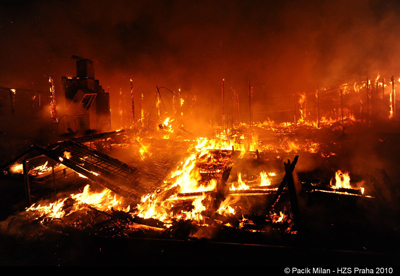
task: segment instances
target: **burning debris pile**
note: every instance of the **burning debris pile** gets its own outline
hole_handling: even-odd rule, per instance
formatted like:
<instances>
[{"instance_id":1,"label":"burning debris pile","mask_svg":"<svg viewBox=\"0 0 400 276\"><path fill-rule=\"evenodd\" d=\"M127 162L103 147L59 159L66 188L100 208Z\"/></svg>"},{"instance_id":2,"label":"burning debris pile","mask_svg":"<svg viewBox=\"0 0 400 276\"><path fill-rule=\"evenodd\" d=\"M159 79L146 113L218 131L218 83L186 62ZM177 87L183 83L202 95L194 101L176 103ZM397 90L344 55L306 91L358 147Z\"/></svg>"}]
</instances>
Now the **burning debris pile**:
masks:
<instances>
[{"instance_id":1,"label":"burning debris pile","mask_svg":"<svg viewBox=\"0 0 400 276\"><path fill-rule=\"evenodd\" d=\"M43 225L54 225L54 220L59 223L64 222L70 227L84 228L81 221L70 222L71 218L80 213L93 213L98 214L102 223L114 217L124 217L128 227L136 229L141 228L150 229L155 226L158 232L168 231L172 228L183 221L190 222L193 226L206 228L221 227L233 227L244 230L249 225L253 225L250 230L263 232L267 224L278 222L277 225L290 225L290 215L281 213L277 215L273 211L264 218L264 225L259 225L257 231L254 223L246 216L248 206L236 205L242 197L256 197L268 195L272 195L277 189L278 180L275 172L260 171L257 175L250 175L244 180L241 172L234 171L234 163L245 158L245 144L236 144L232 141L202 138L196 140L187 150L185 160L178 163L178 167L169 174L153 192L147 193L137 185L138 179L130 185L121 183L117 190L111 181L106 181L99 175L99 170L88 170L91 156L82 156L83 144L80 151L79 165L71 164L74 159L74 153L65 150L62 144L49 146L46 150L57 147L63 155L58 157L57 167L64 167L73 168L81 178L93 180L94 187L99 185L108 187L99 192L90 191L90 185L86 185L81 193L69 195L54 202L44 204L40 203L34 204L26 209L30 221L35 218ZM143 147L138 138L132 138L130 146L143 153ZM45 171L48 161L44 165L40 165L30 170L28 174L35 177L37 171ZM22 165L15 165L10 167L10 173L14 174L23 173ZM88 220L96 224L96 220L89 215ZM142 154L139 159L143 163L146 157ZM55 155L47 154L55 159ZM137 198L139 191L142 196ZM196 236L196 232L189 234ZM235 150L236 145L240 150ZM137 221L143 222L138 225Z\"/></svg>"},{"instance_id":2,"label":"burning debris pile","mask_svg":"<svg viewBox=\"0 0 400 276\"><path fill-rule=\"evenodd\" d=\"M258 140L258 135L251 135L251 139L246 139L245 131L249 131L248 126L243 123L238 130L220 134L213 138L198 138L176 137L172 140L164 134L175 132L170 123L175 120L168 118L159 126L157 133L158 137L141 137L129 130L106 133L100 136L83 137L36 149L49 158L53 165L49 167L49 161L30 169L27 174L31 178L59 169L71 169L83 180L90 182L79 192L60 197L56 201L36 202L19 215L31 223L35 222L46 230L54 228L62 232L68 229L91 230L98 234L105 231L109 234L120 236L129 235L138 231L152 232L162 236L178 235L182 239L182 231L186 238L211 238L224 229L254 233L275 233L295 235L301 225L298 196L292 175L298 156L290 163L291 156L299 154L316 156L320 159L328 159L336 154L332 152L326 154L321 151L321 143L307 138L304 144L281 133L291 131L291 127L277 126L270 122L256 125L258 134L273 131L277 138L274 142ZM320 183L303 183L302 191L311 192L327 192L339 195L355 195L365 199L372 198L363 187L354 188L350 186L349 173L338 170L334 178L325 186ZM172 152L178 153L175 160L176 168L168 171L167 166L160 157L157 147L169 147L163 149L164 154ZM132 152L130 162L134 167L106 155L115 153L120 150ZM8 167L11 175L24 173L23 164L15 164ZM12 220L2 222L2 230L6 232L14 227ZM159 169L159 176L148 170L154 167ZM284 158L288 158L290 162L284 163ZM136 156L136 160L132 160L132 156ZM291 165L291 169L285 168Z\"/></svg>"}]
</instances>

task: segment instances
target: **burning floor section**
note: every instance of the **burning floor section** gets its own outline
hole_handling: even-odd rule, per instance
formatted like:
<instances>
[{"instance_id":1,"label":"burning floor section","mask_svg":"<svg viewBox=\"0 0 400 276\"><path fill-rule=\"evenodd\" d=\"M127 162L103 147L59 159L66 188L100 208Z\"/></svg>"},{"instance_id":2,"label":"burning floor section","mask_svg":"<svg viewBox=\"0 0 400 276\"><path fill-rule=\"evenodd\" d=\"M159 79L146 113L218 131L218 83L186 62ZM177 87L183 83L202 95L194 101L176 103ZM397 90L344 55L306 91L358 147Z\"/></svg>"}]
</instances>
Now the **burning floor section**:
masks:
<instances>
[{"instance_id":1,"label":"burning floor section","mask_svg":"<svg viewBox=\"0 0 400 276\"><path fill-rule=\"evenodd\" d=\"M199 264L202 260L189 259L186 253L199 257L195 250L204 253L214 250L212 264L229 263L228 256L236 260L242 257L241 263L257 263L267 265L266 258L278 263L283 263L282 256L291 256L300 262L305 261L304 252L310 253L309 262L331 263L327 257L333 256L343 264L359 259L368 264L371 260L390 263L397 254L392 246L398 243L397 222L392 219L398 214L397 191L391 191L395 183L385 171L366 161L360 166L352 163L363 160L354 149L358 136L329 128L317 128L308 125L290 126L276 125L269 122L252 127L243 124L233 130L208 138L194 137L186 133L179 135L171 131L171 127L160 126L158 132L147 135L130 130L119 131L105 136L74 141L98 157L104 154L111 158L107 161L81 156L74 161L74 153L67 151L59 145L45 147L50 152L52 167L47 169L49 160L25 171L29 178L37 178L41 175L52 174L54 170L72 170L78 177L74 190L62 190L45 199L38 200L25 210L8 217L0 223L1 232L6 244L17 244L30 250L40 243L55 243L55 253L50 258L48 253L29 261L24 253L13 252L4 263L77 264L104 264L153 264L180 263L178 256L188 264ZM128 173L123 180L103 175L106 165L115 164L115 159L141 174L132 181ZM112 252L122 248L128 251L128 245L132 246L131 250L144 252L142 256L137 252L116 260ZM20 164L9 166L6 177L11 178L24 173ZM393 150L388 137L379 137L375 145L385 144L381 154L387 153L386 145ZM263 252L261 256L244 256L244 252ZM84 169L80 174L74 165ZM114 174L122 175L122 170Z\"/></svg>"}]
</instances>

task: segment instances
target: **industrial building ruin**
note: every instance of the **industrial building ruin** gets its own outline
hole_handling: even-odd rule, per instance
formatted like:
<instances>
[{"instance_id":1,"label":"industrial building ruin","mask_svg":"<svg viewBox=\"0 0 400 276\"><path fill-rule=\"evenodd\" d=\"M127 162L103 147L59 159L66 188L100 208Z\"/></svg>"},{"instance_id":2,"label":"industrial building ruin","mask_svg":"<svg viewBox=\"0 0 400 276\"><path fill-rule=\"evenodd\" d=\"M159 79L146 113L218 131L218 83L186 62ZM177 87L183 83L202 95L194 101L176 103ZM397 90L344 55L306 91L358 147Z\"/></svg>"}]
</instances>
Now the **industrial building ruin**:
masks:
<instances>
[{"instance_id":1,"label":"industrial building ruin","mask_svg":"<svg viewBox=\"0 0 400 276\"><path fill-rule=\"evenodd\" d=\"M95 130L102 132L111 130L111 124L110 101L109 93L105 92L99 82L95 77L94 66L93 61L76 56L71 57L76 60L76 65L77 73L76 77L70 78L63 76L62 81L63 88L65 95L66 114L60 117L60 127L65 130L76 131L82 133L89 130Z\"/></svg>"}]
</instances>

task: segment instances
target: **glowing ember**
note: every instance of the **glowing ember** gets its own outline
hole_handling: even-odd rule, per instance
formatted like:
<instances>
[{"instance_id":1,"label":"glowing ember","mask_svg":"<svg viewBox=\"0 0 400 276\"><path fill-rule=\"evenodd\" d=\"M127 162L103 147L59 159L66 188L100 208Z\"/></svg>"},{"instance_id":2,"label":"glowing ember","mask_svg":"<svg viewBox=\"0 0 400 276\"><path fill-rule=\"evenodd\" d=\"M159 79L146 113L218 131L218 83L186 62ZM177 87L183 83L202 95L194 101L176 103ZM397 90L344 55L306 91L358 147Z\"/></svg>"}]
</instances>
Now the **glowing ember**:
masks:
<instances>
[{"instance_id":1,"label":"glowing ember","mask_svg":"<svg viewBox=\"0 0 400 276\"><path fill-rule=\"evenodd\" d=\"M12 166L11 165L10 170L11 172L17 174L22 174L23 172L23 164L16 164Z\"/></svg>"},{"instance_id":2,"label":"glowing ember","mask_svg":"<svg viewBox=\"0 0 400 276\"><path fill-rule=\"evenodd\" d=\"M286 220L287 216L281 211L280 210L279 215L275 214L272 214L271 217L273 223L282 223Z\"/></svg>"},{"instance_id":3,"label":"glowing ember","mask_svg":"<svg viewBox=\"0 0 400 276\"><path fill-rule=\"evenodd\" d=\"M28 174L31 175L36 176L43 175L47 173L51 172L52 168L51 166L48 166L48 161L47 161L42 165L40 165L33 168L29 170ZM60 165L61 164L56 164L55 167L59 167Z\"/></svg>"},{"instance_id":4,"label":"glowing ember","mask_svg":"<svg viewBox=\"0 0 400 276\"><path fill-rule=\"evenodd\" d=\"M67 151L64 151L63 156L64 158L69 159L71 158L71 153Z\"/></svg>"}]
</instances>

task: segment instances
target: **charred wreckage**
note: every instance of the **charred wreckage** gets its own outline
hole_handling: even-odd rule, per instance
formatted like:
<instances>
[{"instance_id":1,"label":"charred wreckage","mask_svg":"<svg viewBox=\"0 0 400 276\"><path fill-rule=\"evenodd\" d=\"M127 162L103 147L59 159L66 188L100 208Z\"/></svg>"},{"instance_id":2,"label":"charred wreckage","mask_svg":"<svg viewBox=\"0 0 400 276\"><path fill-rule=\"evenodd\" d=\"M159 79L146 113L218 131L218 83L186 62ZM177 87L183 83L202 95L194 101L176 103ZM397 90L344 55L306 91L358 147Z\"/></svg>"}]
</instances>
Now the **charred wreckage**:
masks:
<instances>
[{"instance_id":1,"label":"charred wreckage","mask_svg":"<svg viewBox=\"0 0 400 276\"><path fill-rule=\"evenodd\" d=\"M315 262L329 265L333 259L345 265L354 261L391 263L398 253L390 246L398 243L398 226L391 218L397 214L395 182L385 170L365 165L365 170L352 171L353 150L359 143L360 132L386 154L396 137L386 131L372 132L372 128L383 120L391 127L397 125L395 80L385 84L379 76L374 83L368 79L353 86L346 85L333 89L320 89L313 93L288 95L293 101L293 121L279 123L269 120L258 122L253 120L252 106L253 88L249 82L248 100L249 108L247 124L240 119L237 91L225 91L223 79L221 84L222 112L220 125L213 124L209 137L197 136L185 122L185 107L190 100L179 88L178 92L170 91L173 96L173 111L166 116L162 109L161 87L156 87L154 108L156 113L154 126L145 117L142 94L138 96L139 104L135 103L133 84L131 79L131 120L122 109L116 114L125 120L118 131L111 128L110 96L95 79L93 61L75 56L78 76L72 78L62 77L65 99L65 115L56 114L56 95L51 78L48 106L52 123L57 126L57 140L44 145L34 144L1 165L2 182L12 185L19 201L3 217L0 227L4 244L4 263L23 264L204 264L225 264L233 261L239 264L284 264L287 259L303 264ZM12 248L15 244L27 252L34 252L42 244L39 255L23 254ZM16 91L9 90L11 110L15 114ZM354 106L352 97L366 97L362 107ZM324 108L324 101L329 101L333 108ZM115 252L122 250L127 254L123 257ZM380 104L371 104L372 99Z\"/></svg>"}]
</instances>

